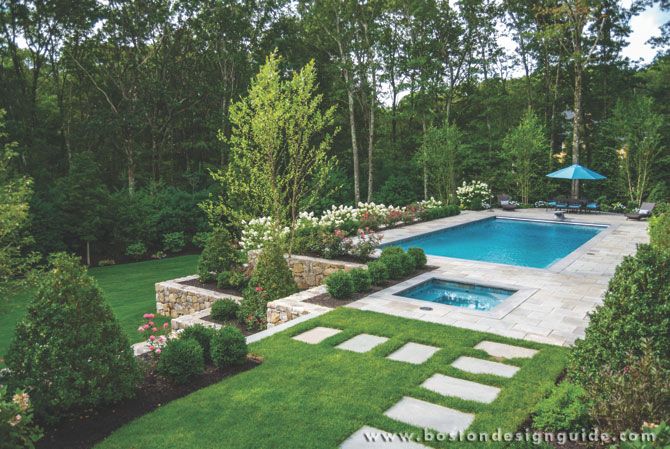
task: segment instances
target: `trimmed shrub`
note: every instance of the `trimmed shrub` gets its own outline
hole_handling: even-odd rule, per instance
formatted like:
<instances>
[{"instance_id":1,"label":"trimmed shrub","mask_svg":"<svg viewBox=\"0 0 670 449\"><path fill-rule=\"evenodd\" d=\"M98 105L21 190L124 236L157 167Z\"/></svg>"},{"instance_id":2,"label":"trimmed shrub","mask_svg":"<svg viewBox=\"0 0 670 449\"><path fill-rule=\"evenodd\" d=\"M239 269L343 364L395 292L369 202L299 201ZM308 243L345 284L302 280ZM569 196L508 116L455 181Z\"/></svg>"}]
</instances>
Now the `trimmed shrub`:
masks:
<instances>
[{"instance_id":1,"label":"trimmed shrub","mask_svg":"<svg viewBox=\"0 0 670 449\"><path fill-rule=\"evenodd\" d=\"M372 261L367 264L368 268L368 271L370 275L372 284L378 286L384 285L389 278L388 270L386 266L383 262L379 261Z\"/></svg>"},{"instance_id":2,"label":"trimmed shrub","mask_svg":"<svg viewBox=\"0 0 670 449\"><path fill-rule=\"evenodd\" d=\"M298 288L283 253L281 246L277 244L269 244L264 247L259 255L251 278L249 284L254 287L261 287L267 296L268 300L273 300L288 296L298 291Z\"/></svg>"},{"instance_id":3,"label":"trimmed shrub","mask_svg":"<svg viewBox=\"0 0 670 449\"><path fill-rule=\"evenodd\" d=\"M186 245L186 241L185 236L183 232L171 232L173 233L168 233L163 236L163 251L170 253L178 253L182 251Z\"/></svg>"},{"instance_id":4,"label":"trimmed shrub","mask_svg":"<svg viewBox=\"0 0 670 449\"><path fill-rule=\"evenodd\" d=\"M180 333L180 339L193 339L200 345L203 350L203 355L205 363L211 363L210 349L211 345L211 340L215 332L212 328L204 326L200 324L195 324L197 325L189 326Z\"/></svg>"},{"instance_id":5,"label":"trimmed shrub","mask_svg":"<svg viewBox=\"0 0 670 449\"><path fill-rule=\"evenodd\" d=\"M24 318L19 322L5 360L11 374L8 384L10 391L20 388L30 390L37 416L51 421L81 410L112 403L132 397L140 376L130 344L96 282L86 271L77 258L60 252L50 258L50 270L36 276L37 289Z\"/></svg>"},{"instance_id":6,"label":"trimmed shrub","mask_svg":"<svg viewBox=\"0 0 670 449\"><path fill-rule=\"evenodd\" d=\"M142 242L136 242L130 244L127 246L125 254L131 258L135 260L139 260L145 257L148 250L146 245Z\"/></svg>"},{"instance_id":7,"label":"trimmed shrub","mask_svg":"<svg viewBox=\"0 0 670 449\"><path fill-rule=\"evenodd\" d=\"M214 364L220 369L244 363L248 350L245 338L240 330L231 326L225 326L216 333L212 339L211 346L211 357Z\"/></svg>"},{"instance_id":8,"label":"trimmed shrub","mask_svg":"<svg viewBox=\"0 0 670 449\"><path fill-rule=\"evenodd\" d=\"M365 292L370 290L372 283L372 279L370 274L367 269L360 268L356 268L349 271L350 276L352 280L354 291L360 293Z\"/></svg>"},{"instance_id":9,"label":"trimmed shrub","mask_svg":"<svg viewBox=\"0 0 670 449\"><path fill-rule=\"evenodd\" d=\"M423 249L415 247L407 249L407 254L411 256L414 262L414 269L420 269L426 266L427 262L427 258Z\"/></svg>"},{"instance_id":10,"label":"trimmed shrub","mask_svg":"<svg viewBox=\"0 0 670 449\"><path fill-rule=\"evenodd\" d=\"M666 212L659 215L654 216L649 219L649 232L651 245L660 250L670 251L670 212Z\"/></svg>"},{"instance_id":11,"label":"trimmed shrub","mask_svg":"<svg viewBox=\"0 0 670 449\"><path fill-rule=\"evenodd\" d=\"M201 282L210 282L215 279L216 274L229 270L238 264L240 259L240 255L231 235L228 230L223 227L218 227L213 230L199 259L198 266L198 272Z\"/></svg>"},{"instance_id":12,"label":"trimmed shrub","mask_svg":"<svg viewBox=\"0 0 670 449\"><path fill-rule=\"evenodd\" d=\"M217 287L221 289L232 287L233 288L238 288L242 287L246 284L247 280L243 273L239 271L225 271L218 274L216 278L217 282Z\"/></svg>"},{"instance_id":13,"label":"trimmed shrub","mask_svg":"<svg viewBox=\"0 0 670 449\"><path fill-rule=\"evenodd\" d=\"M402 278L405 274L406 268L405 262L404 253L397 254L390 254L386 256L379 259L380 263L384 264L387 270L389 278L394 280Z\"/></svg>"},{"instance_id":14,"label":"trimmed shrub","mask_svg":"<svg viewBox=\"0 0 670 449\"><path fill-rule=\"evenodd\" d=\"M588 407L585 390L579 386L569 382L563 382L551 390L548 397L544 399L537 405L533 420L534 426L538 429L550 432L558 432L562 431L575 432L579 431L589 425Z\"/></svg>"},{"instance_id":15,"label":"trimmed shrub","mask_svg":"<svg viewBox=\"0 0 670 449\"><path fill-rule=\"evenodd\" d=\"M162 351L158 363L157 368L157 372L175 384L186 384L194 377L204 372L204 358L203 349L197 340L188 338L184 339L170 339Z\"/></svg>"},{"instance_id":16,"label":"trimmed shrub","mask_svg":"<svg viewBox=\"0 0 670 449\"><path fill-rule=\"evenodd\" d=\"M260 330L266 328L267 318L267 312L268 294L260 287L246 289L237 313L238 320L244 322L247 329L250 331Z\"/></svg>"},{"instance_id":17,"label":"trimmed shrub","mask_svg":"<svg viewBox=\"0 0 670 449\"><path fill-rule=\"evenodd\" d=\"M351 274L343 270L338 270L327 277L325 281L328 293L334 298L339 299L346 299L351 297L354 292L354 283Z\"/></svg>"},{"instance_id":18,"label":"trimmed shrub","mask_svg":"<svg viewBox=\"0 0 670 449\"><path fill-rule=\"evenodd\" d=\"M211 318L217 321L224 322L232 320L236 318L239 308L239 306L237 302L231 299L226 298L213 302L211 308Z\"/></svg>"},{"instance_id":19,"label":"trimmed shrub","mask_svg":"<svg viewBox=\"0 0 670 449\"><path fill-rule=\"evenodd\" d=\"M383 248L380 257L380 259L395 254L400 254L404 253L403 249L401 247L397 246L388 246Z\"/></svg>"}]
</instances>

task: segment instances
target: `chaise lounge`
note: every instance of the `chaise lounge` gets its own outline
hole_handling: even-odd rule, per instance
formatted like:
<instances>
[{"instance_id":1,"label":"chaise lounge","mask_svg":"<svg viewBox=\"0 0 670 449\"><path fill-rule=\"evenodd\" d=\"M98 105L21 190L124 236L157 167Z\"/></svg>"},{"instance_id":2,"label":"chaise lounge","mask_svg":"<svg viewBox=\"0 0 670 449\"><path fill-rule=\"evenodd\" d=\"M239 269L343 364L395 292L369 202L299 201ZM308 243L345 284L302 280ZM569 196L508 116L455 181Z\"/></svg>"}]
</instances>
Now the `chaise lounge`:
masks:
<instances>
[{"instance_id":1,"label":"chaise lounge","mask_svg":"<svg viewBox=\"0 0 670 449\"><path fill-rule=\"evenodd\" d=\"M655 206L655 203L642 203L642 204L636 213L629 213L625 214L628 219L639 220L650 217L653 210Z\"/></svg>"},{"instance_id":2,"label":"chaise lounge","mask_svg":"<svg viewBox=\"0 0 670 449\"><path fill-rule=\"evenodd\" d=\"M509 196L505 194L502 194L497 196L501 209L505 211L513 211L516 209L516 205L512 203L511 204L511 200Z\"/></svg>"}]
</instances>

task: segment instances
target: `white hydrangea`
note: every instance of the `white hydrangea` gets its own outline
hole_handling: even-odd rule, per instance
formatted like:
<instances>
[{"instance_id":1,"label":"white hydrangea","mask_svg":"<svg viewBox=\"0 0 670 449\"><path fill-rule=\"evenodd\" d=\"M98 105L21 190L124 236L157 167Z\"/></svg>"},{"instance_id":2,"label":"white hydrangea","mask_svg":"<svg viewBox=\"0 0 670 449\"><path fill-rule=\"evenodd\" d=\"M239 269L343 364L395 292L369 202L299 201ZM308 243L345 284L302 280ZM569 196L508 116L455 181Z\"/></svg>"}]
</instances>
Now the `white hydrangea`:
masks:
<instances>
[{"instance_id":1,"label":"white hydrangea","mask_svg":"<svg viewBox=\"0 0 670 449\"><path fill-rule=\"evenodd\" d=\"M456 193L462 207L470 207L472 203L478 201L485 208L490 207L489 201L492 196L491 190L487 184L483 182L474 180L469 183L464 182L459 188L458 186Z\"/></svg>"}]
</instances>

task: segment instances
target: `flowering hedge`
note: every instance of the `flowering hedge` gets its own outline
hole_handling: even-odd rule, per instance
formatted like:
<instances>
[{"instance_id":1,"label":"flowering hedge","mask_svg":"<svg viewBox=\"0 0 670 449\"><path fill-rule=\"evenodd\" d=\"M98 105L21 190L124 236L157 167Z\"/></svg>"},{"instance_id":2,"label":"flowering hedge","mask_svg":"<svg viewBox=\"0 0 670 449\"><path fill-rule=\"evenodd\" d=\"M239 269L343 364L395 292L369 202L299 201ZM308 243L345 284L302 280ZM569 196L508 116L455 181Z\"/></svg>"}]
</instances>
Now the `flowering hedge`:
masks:
<instances>
[{"instance_id":1,"label":"flowering hedge","mask_svg":"<svg viewBox=\"0 0 670 449\"><path fill-rule=\"evenodd\" d=\"M492 193L487 183L474 180L469 183L464 182L459 188L458 186L456 193L462 208L475 210L488 209L490 208L490 201L492 197Z\"/></svg>"}]
</instances>

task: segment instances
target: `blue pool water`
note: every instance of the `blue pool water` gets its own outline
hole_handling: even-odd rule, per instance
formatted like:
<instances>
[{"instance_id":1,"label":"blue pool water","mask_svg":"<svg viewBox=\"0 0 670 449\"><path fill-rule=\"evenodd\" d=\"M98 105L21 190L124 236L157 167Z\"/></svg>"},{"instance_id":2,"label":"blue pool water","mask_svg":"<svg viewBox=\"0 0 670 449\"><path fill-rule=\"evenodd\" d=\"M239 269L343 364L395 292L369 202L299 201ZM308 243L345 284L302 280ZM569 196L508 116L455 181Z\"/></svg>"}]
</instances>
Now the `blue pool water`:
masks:
<instances>
[{"instance_id":1,"label":"blue pool water","mask_svg":"<svg viewBox=\"0 0 670 449\"><path fill-rule=\"evenodd\" d=\"M485 311L491 309L516 292L511 290L454 282L434 278L396 294L400 296L476 310Z\"/></svg>"},{"instance_id":2,"label":"blue pool water","mask_svg":"<svg viewBox=\"0 0 670 449\"><path fill-rule=\"evenodd\" d=\"M506 264L539 268L545 268L572 252L603 230L604 226L591 226L492 218L474 222L389 244L405 248L420 247L429 255L441 256Z\"/></svg>"}]
</instances>

